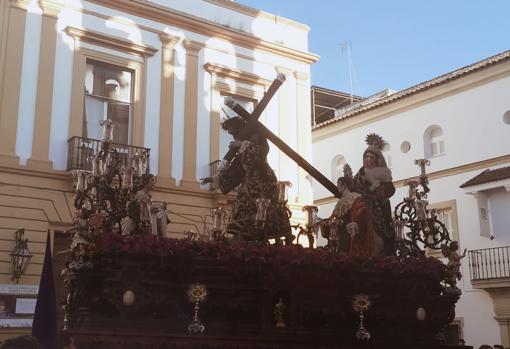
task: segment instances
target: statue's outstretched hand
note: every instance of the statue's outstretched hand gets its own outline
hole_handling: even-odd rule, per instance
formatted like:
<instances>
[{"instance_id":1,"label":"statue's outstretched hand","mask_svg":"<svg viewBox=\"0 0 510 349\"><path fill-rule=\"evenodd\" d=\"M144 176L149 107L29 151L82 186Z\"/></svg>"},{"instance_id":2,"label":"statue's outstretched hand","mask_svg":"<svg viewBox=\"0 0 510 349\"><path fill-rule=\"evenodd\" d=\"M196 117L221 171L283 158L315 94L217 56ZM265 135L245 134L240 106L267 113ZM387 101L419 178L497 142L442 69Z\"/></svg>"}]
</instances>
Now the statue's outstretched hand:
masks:
<instances>
[{"instance_id":1,"label":"statue's outstretched hand","mask_svg":"<svg viewBox=\"0 0 510 349\"><path fill-rule=\"evenodd\" d=\"M213 178L211 177L204 177L206 178L201 178L200 181L201 185L205 185L209 183L213 182Z\"/></svg>"},{"instance_id":2,"label":"statue's outstretched hand","mask_svg":"<svg viewBox=\"0 0 510 349\"><path fill-rule=\"evenodd\" d=\"M229 149L234 149L232 148L236 149L241 147L243 143L242 141L238 140L234 140L229 143Z\"/></svg>"}]
</instances>

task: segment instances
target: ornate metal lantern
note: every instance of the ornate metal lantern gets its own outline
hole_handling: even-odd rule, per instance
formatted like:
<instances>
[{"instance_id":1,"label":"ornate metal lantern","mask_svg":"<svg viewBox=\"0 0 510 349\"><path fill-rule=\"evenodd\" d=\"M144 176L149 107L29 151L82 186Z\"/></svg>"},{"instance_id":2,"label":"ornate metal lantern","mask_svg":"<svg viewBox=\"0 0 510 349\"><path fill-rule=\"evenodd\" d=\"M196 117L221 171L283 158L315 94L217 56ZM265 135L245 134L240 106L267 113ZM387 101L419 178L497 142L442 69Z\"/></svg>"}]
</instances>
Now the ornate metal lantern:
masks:
<instances>
[{"instance_id":1,"label":"ornate metal lantern","mask_svg":"<svg viewBox=\"0 0 510 349\"><path fill-rule=\"evenodd\" d=\"M415 160L415 164L420 166L421 170L419 181L409 181L407 184L409 188L408 196L400 203L395 208L394 213L395 219L393 223L397 234L397 255L403 257L413 255L424 254L419 245L436 250L440 250L443 245L451 240L447 228L442 222L437 219L436 211L428 208L427 194L430 190L428 186L428 177L425 171L425 166L429 165L431 161L424 159Z\"/></svg>"},{"instance_id":2,"label":"ornate metal lantern","mask_svg":"<svg viewBox=\"0 0 510 349\"><path fill-rule=\"evenodd\" d=\"M30 262L32 255L28 248L28 239L23 239L24 233L24 229L21 229L15 232L15 247L12 253L10 254L12 267L12 280L16 280L17 284L21 277L25 272Z\"/></svg>"}]
</instances>

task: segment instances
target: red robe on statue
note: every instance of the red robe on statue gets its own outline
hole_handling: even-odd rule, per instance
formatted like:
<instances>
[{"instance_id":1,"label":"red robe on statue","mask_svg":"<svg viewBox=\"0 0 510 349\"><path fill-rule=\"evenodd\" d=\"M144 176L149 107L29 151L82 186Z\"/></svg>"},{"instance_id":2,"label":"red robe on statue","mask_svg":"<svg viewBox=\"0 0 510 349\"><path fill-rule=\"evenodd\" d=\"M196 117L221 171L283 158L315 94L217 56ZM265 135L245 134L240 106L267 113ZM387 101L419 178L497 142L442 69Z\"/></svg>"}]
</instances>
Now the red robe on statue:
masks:
<instances>
[{"instance_id":1,"label":"red robe on statue","mask_svg":"<svg viewBox=\"0 0 510 349\"><path fill-rule=\"evenodd\" d=\"M350 208L343 206L343 210L339 207L335 208L336 213L340 213L338 209L344 212L340 219L342 219L341 234L348 234L347 229L347 225L351 223L356 223L358 227L356 234L350 236L350 240L349 247L347 252L349 256L360 256L371 257L383 254L383 241L376 233L373 227L372 221L370 218L370 212L362 197L358 197L351 203Z\"/></svg>"}]
</instances>

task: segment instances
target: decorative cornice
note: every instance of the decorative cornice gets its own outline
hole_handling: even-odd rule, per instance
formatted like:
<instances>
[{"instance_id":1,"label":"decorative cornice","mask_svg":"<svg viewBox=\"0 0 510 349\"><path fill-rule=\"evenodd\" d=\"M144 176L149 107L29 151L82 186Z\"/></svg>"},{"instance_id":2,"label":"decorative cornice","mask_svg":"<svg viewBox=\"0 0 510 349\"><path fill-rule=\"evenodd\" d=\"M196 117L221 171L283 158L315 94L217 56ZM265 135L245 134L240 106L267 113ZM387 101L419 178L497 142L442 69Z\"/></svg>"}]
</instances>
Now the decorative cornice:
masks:
<instances>
[{"instance_id":1,"label":"decorative cornice","mask_svg":"<svg viewBox=\"0 0 510 349\"><path fill-rule=\"evenodd\" d=\"M275 68L276 72L279 73L283 74L287 76L289 76L292 72L292 70L288 68L282 66L278 66L276 67Z\"/></svg>"},{"instance_id":2,"label":"decorative cornice","mask_svg":"<svg viewBox=\"0 0 510 349\"><path fill-rule=\"evenodd\" d=\"M295 77L298 82L305 82L310 79L310 74L297 71L295 71L294 74Z\"/></svg>"},{"instance_id":3,"label":"decorative cornice","mask_svg":"<svg viewBox=\"0 0 510 349\"><path fill-rule=\"evenodd\" d=\"M275 15L267 12L252 8L230 0L204 0L204 1L241 13L254 18L261 17L267 20L275 22L282 22L282 23L308 32L311 29L308 25L286 18Z\"/></svg>"},{"instance_id":4,"label":"decorative cornice","mask_svg":"<svg viewBox=\"0 0 510 349\"><path fill-rule=\"evenodd\" d=\"M292 59L296 61L308 64L316 63L320 56L311 53L298 50L275 43L264 40L242 31L231 28L224 27L217 23L185 13L176 11L168 7L159 5L152 2L146 1L145 2L128 0L88 0L88 1L120 11L162 23L177 27L210 37L222 39L239 46L251 49L256 49Z\"/></svg>"},{"instance_id":5,"label":"decorative cornice","mask_svg":"<svg viewBox=\"0 0 510 349\"><path fill-rule=\"evenodd\" d=\"M183 45L186 49L186 54L196 56L203 47L204 49L205 45L202 43L197 41L191 40L184 40L183 43Z\"/></svg>"},{"instance_id":6,"label":"decorative cornice","mask_svg":"<svg viewBox=\"0 0 510 349\"><path fill-rule=\"evenodd\" d=\"M39 0L39 5L43 11L43 15L46 16L50 17L57 18L62 9L63 9L65 5L62 1L56 0Z\"/></svg>"},{"instance_id":7,"label":"decorative cornice","mask_svg":"<svg viewBox=\"0 0 510 349\"><path fill-rule=\"evenodd\" d=\"M46 178L55 180L66 181L72 179L72 175L68 172L50 169L39 169L29 168L25 166L19 165L10 166L6 164L0 164L0 173L6 173L13 174L21 176L25 175L30 176L41 178Z\"/></svg>"},{"instance_id":8,"label":"decorative cornice","mask_svg":"<svg viewBox=\"0 0 510 349\"><path fill-rule=\"evenodd\" d=\"M270 80L263 78L258 75L236 69L231 68L221 65L210 63L204 64L204 69L211 74L215 74L219 76L232 79L236 81L245 83L250 84L259 85L267 87L271 84Z\"/></svg>"},{"instance_id":9,"label":"decorative cornice","mask_svg":"<svg viewBox=\"0 0 510 349\"><path fill-rule=\"evenodd\" d=\"M235 95L241 96L245 98L253 100L255 102L263 97L263 92L259 92L255 90L241 87L237 84L234 85L216 81L214 85L214 88L219 91Z\"/></svg>"},{"instance_id":10,"label":"decorative cornice","mask_svg":"<svg viewBox=\"0 0 510 349\"><path fill-rule=\"evenodd\" d=\"M179 42L180 38L175 36L170 35L165 33L161 33L159 36L162 43L164 47L168 47L172 48Z\"/></svg>"},{"instance_id":11,"label":"decorative cornice","mask_svg":"<svg viewBox=\"0 0 510 349\"><path fill-rule=\"evenodd\" d=\"M159 50L151 46L134 43L115 36L106 35L92 30L67 26L65 30L66 34L77 40L94 44L133 54L139 55L145 57L152 56Z\"/></svg>"},{"instance_id":12,"label":"decorative cornice","mask_svg":"<svg viewBox=\"0 0 510 349\"><path fill-rule=\"evenodd\" d=\"M31 2L31 0L10 0L10 6L14 8L22 9L23 10L27 10L28 7Z\"/></svg>"}]
</instances>

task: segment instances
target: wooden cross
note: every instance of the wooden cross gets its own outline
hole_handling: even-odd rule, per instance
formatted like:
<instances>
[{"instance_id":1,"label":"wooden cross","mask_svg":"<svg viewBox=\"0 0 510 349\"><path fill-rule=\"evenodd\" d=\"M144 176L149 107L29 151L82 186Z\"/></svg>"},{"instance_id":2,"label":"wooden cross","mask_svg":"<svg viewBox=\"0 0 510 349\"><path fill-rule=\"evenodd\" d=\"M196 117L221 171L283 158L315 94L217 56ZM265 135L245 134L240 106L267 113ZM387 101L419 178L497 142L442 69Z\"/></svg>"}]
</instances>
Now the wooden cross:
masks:
<instances>
[{"instance_id":1,"label":"wooden cross","mask_svg":"<svg viewBox=\"0 0 510 349\"><path fill-rule=\"evenodd\" d=\"M262 124L258 120L263 111L279 88L285 80L283 73L278 75L250 115L244 108L231 97L225 97L225 104L231 109L244 119L246 123L239 133L239 139L244 140L255 128L259 131L261 135L265 137L270 141L295 162L303 169L332 193L335 197L340 197L336 185L332 182L309 163L275 134Z\"/></svg>"}]
</instances>

